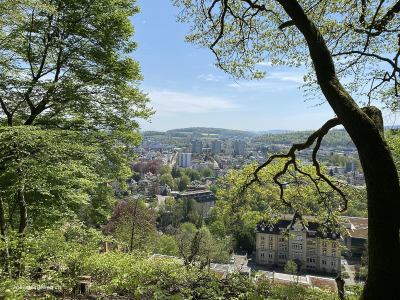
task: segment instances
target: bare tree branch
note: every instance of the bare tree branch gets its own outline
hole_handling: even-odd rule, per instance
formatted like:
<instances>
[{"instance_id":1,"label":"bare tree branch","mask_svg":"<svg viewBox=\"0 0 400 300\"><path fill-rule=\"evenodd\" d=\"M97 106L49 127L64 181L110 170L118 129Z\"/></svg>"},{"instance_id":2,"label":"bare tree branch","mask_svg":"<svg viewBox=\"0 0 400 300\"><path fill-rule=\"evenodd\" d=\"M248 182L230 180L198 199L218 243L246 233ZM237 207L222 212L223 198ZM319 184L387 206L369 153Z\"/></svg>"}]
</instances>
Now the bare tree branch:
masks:
<instances>
[{"instance_id":1,"label":"bare tree branch","mask_svg":"<svg viewBox=\"0 0 400 300\"><path fill-rule=\"evenodd\" d=\"M260 183L259 173L274 161L278 159L288 158L283 167L282 170L275 174L273 178L274 183L279 186L280 194L280 199L286 206L290 208L293 206L285 199L284 194L285 184L280 182L278 178L287 173L290 166L293 166L294 170L307 177L312 181L320 196L325 199L324 194L320 189L318 183L322 181L326 183L331 189L339 195L344 204L340 207L340 211L345 211L347 208L347 198L344 192L327 177L321 172L321 168L317 158L317 154L323 138L331 128L341 124L338 118L334 118L329 120L319 129L310 135L304 143L293 144L292 146L286 154L276 154L269 157L267 161L257 167L251 175L252 178L243 186L241 192L243 192L253 184L256 182ZM300 169L296 162L296 152L308 148L314 144L316 143L313 149L312 156L312 161L316 171L317 177L316 179L310 174ZM329 208L328 212L330 212Z\"/></svg>"}]
</instances>

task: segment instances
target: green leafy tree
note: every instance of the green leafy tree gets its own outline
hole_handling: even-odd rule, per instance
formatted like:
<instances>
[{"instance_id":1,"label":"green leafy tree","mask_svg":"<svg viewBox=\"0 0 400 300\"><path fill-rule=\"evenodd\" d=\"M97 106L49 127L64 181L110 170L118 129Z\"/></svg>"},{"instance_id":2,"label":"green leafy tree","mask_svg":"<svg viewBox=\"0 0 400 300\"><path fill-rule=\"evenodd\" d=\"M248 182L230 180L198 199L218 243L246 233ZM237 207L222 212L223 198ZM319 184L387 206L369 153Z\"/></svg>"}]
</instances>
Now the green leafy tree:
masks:
<instances>
[{"instance_id":1,"label":"green leafy tree","mask_svg":"<svg viewBox=\"0 0 400 300\"><path fill-rule=\"evenodd\" d=\"M293 145L285 157L289 160L279 175L285 174L289 167L296 167L296 152L314 145L313 165L317 171L320 165L316 156L324 136L334 127L342 124L357 148L366 182L368 199L369 245L369 273L363 294L363 299L379 299L383 290L389 295L400 295L400 287L394 279L400 277L400 243L399 232L400 192L399 179L395 164L384 135L382 112L370 104L382 100L389 109L398 109L399 69L398 34L400 5L397 0L379 1L313 1L282 0L266 1L242 0L238 1L224 0L207 1L199 0L177 0L172 1L183 9L180 20L192 24L191 31L187 39L201 46L210 48L215 55L220 68L236 77L260 78L266 73L257 67L268 59L273 65L306 66L311 70L305 78L312 94L320 96L321 92L336 116L324 124L303 143ZM333 193L341 195L342 201L336 204L336 209L343 211L347 208L347 199L331 181ZM259 167L251 181L256 183L258 171L279 157L273 156ZM319 171L317 181L328 182ZM277 177L274 183L283 187ZM361 106L355 101L356 97L361 100Z\"/></svg>"},{"instance_id":2,"label":"green leafy tree","mask_svg":"<svg viewBox=\"0 0 400 300\"><path fill-rule=\"evenodd\" d=\"M140 79L138 63L126 55L136 48L131 39L134 30L128 17L139 11L132 0L117 1L105 0L92 2L87 0L69 1L34 1L19 1L12 9L7 9L6 4L0 7L2 25L0 35L4 37L1 44L1 57L0 62L1 78L0 97L2 121L9 125L23 124L28 125L36 124L69 128L73 127L98 128L106 128L126 138L134 136L133 129L138 126L133 118L149 116L150 111L145 106L148 100L137 88L137 84Z\"/></svg>"},{"instance_id":3,"label":"green leafy tree","mask_svg":"<svg viewBox=\"0 0 400 300\"><path fill-rule=\"evenodd\" d=\"M196 228L195 224L189 223L183 223L176 234L175 237L178 247L178 255L184 259L184 265L188 267L197 265L198 267L203 268L210 264L210 261L225 262L229 259L229 254L227 245L218 240L215 239L210 232L207 227Z\"/></svg>"},{"instance_id":4,"label":"green leafy tree","mask_svg":"<svg viewBox=\"0 0 400 300\"><path fill-rule=\"evenodd\" d=\"M298 266L295 261L289 259L285 265L284 269L285 273L293 275L293 279L298 273ZM297 281L295 282L298 282L298 277L297 275Z\"/></svg>"},{"instance_id":5,"label":"green leafy tree","mask_svg":"<svg viewBox=\"0 0 400 300\"><path fill-rule=\"evenodd\" d=\"M63 220L85 219L89 223L97 220L104 221L108 216L108 210L112 205L114 199L111 188L104 183L109 180L111 172L107 172L107 167L110 163L109 157L98 144L94 136L82 134L81 132L49 129L44 130L34 126L12 126L8 127L0 127L0 181L0 239L4 241L17 232L20 239L18 248L11 253L6 247L3 252L5 259L3 263L10 266L10 261L23 262L20 258L24 251L24 238L28 232L40 232L44 228L48 228ZM23 266L20 264L20 271L16 274L9 274L15 276L23 275Z\"/></svg>"},{"instance_id":6,"label":"green leafy tree","mask_svg":"<svg viewBox=\"0 0 400 300\"><path fill-rule=\"evenodd\" d=\"M0 127L0 154L2 158L0 164L0 183L1 189L0 208L2 234L6 234L6 230L16 230L23 235L30 223L33 229L48 226L53 222L64 217L77 217L81 209L91 206L91 191L106 179L97 172L97 168L109 162L107 157L95 146L88 146L80 142L83 137L80 133L70 131L48 130L43 130L37 127L25 126L17 126L15 127Z\"/></svg>"},{"instance_id":7,"label":"green leafy tree","mask_svg":"<svg viewBox=\"0 0 400 300\"><path fill-rule=\"evenodd\" d=\"M76 135L79 131L82 136L76 139L83 143L82 147L97 147L102 155L108 156L108 162L96 170L106 177L102 184L113 181L118 182L124 187L124 181L131 174L127 164L133 157L129 146L139 143L136 118L147 118L153 112L146 107L148 100L139 90L137 86L140 79L139 65L127 55L136 48L131 39L134 30L128 17L138 12L137 8L132 1L56 1L18 0L11 10L11 1L3 1L0 7L2 26L0 30L1 41L0 48L0 75L2 83L0 87L0 123L10 126L23 125L34 125L46 129L73 130ZM111 198L97 193L97 199Z\"/></svg>"},{"instance_id":8,"label":"green leafy tree","mask_svg":"<svg viewBox=\"0 0 400 300\"><path fill-rule=\"evenodd\" d=\"M161 175L159 180L160 182L160 184L165 184L169 186L172 190L175 190L176 188L174 179L170 173L166 173L162 175Z\"/></svg>"},{"instance_id":9,"label":"green leafy tree","mask_svg":"<svg viewBox=\"0 0 400 300\"><path fill-rule=\"evenodd\" d=\"M200 225L202 221L202 216L199 214L198 207L196 200L192 199L183 199L178 202L179 203L177 209L181 211L182 217L182 222L189 222L196 225L196 226L200 226Z\"/></svg>"},{"instance_id":10,"label":"green leafy tree","mask_svg":"<svg viewBox=\"0 0 400 300\"><path fill-rule=\"evenodd\" d=\"M186 168L188 169L183 169L183 171L185 175L182 175L182 177L186 175L187 176L188 176L190 181L199 180L200 180L201 176L200 172L194 169L190 169Z\"/></svg>"},{"instance_id":11,"label":"green leafy tree","mask_svg":"<svg viewBox=\"0 0 400 300\"><path fill-rule=\"evenodd\" d=\"M162 175L167 174L171 174L172 170L170 166L168 165L162 165L160 168L160 174Z\"/></svg>"},{"instance_id":12,"label":"green leafy tree","mask_svg":"<svg viewBox=\"0 0 400 300\"><path fill-rule=\"evenodd\" d=\"M161 235L157 242L155 246L154 252L156 253L173 256L177 256L178 254L178 248L177 243L174 237L175 236L169 235L165 234Z\"/></svg>"},{"instance_id":13,"label":"green leafy tree","mask_svg":"<svg viewBox=\"0 0 400 300\"><path fill-rule=\"evenodd\" d=\"M191 181L189 177L186 175L184 175L179 179L178 186L179 191L185 191L190 183Z\"/></svg>"},{"instance_id":14,"label":"green leafy tree","mask_svg":"<svg viewBox=\"0 0 400 300\"><path fill-rule=\"evenodd\" d=\"M203 178L206 177L211 177L213 175L213 171L209 168L204 168L200 170L201 174L201 175Z\"/></svg>"}]
</instances>

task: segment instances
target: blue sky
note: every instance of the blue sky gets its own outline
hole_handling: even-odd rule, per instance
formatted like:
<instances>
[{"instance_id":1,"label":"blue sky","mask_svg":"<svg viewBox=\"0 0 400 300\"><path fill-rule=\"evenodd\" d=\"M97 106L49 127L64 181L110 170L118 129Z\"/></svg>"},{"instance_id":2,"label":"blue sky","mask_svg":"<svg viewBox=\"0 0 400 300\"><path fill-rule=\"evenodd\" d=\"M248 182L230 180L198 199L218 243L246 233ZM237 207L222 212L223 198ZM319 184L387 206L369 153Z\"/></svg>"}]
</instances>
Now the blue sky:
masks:
<instances>
[{"instance_id":1,"label":"blue sky","mask_svg":"<svg viewBox=\"0 0 400 300\"><path fill-rule=\"evenodd\" d=\"M258 131L276 129L284 129L301 130L317 128L333 115L331 108L326 104L319 105L317 100L306 102L303 93L299 88L302 83L303 71L298 69L291 69L280 67L272 67L265 63L263 67L267 72L266 78L260 81L235 81L213 65L215 60L211 52L207 49L199 48L184 41L185 34L188 33L188 25L176 22L177 9L173 7L170 0L138 0L138 4L141 8L141 13L131 18L136 31L134 40L138 43L138 49L133 53L133 57L139 61L144 78L141 87L150 97L152 106L157 110L150 122L140 122L142 130L166 130L170 129L197 126L214 127Z\"/></svg>"}]
</instances>

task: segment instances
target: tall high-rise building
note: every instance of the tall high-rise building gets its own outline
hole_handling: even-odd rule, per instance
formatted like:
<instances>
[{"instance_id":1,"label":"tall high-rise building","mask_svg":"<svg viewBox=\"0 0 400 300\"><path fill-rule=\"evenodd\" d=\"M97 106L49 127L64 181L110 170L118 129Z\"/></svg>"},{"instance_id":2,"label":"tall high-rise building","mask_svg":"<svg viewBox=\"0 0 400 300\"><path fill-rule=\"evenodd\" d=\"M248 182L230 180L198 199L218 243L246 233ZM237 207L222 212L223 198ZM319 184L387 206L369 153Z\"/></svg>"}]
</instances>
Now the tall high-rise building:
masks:
<instances>
[{"instance_id":1,"label":"tall high-rise building","mask_svg":"<svg viewBox=\"0 0 400 300\"><path fill-rule=\"evenodd\" d=\"M235 140L233 144L234 151L233 152L234 155L244 155L245 153L245 147L246 145L244 141L240 140Z\"/></svg>"},{"instance_id":2,"label":"tall high-rise building","mask_svg":"<svg viewBox=\"0 0 400 300\"><path fill-rule=\"evenodd\" d=\"M192 144L192 153L198 154L202 153L202 146L203 148L202 141L200 140L195 140L191 142Z\"/></svg>"},{"instance_id":3,"label":"tall high-rise building","mask_svg":"<svg viewBox=\"0 0 400 300\"><path fill-rule=\"evenodd\" d=\"M222 145L222 141L220 140L213 140L211 144L211 149L213 154L217 154L221 153Z\"/></svg>"},{"instance_id":4,"label":"tall high-rise building","mask_svg":"<svg viewBox=\"0 0 400 300\"><path fill-rule=\"evenodd\" d=\"M178 159L178 163L179 167L185 168L189 168L191 165L191 153L179 153Z\"/></svg>"}]
</instances>

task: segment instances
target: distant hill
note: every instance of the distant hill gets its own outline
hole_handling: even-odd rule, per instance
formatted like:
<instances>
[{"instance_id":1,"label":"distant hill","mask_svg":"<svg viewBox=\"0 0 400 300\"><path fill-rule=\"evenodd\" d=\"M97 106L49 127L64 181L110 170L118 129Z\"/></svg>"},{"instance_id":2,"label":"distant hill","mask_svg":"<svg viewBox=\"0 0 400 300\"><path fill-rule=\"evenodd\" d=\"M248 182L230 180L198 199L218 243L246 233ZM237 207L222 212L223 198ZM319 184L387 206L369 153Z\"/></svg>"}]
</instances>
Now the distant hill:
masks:
<instances>
[{"instance_id":1,"label":"distant hill","mask_svg":"<svg viewBox=\"0 0 400 300\"><path fill-rule=\"evenodd\" d=\"M253 132L247 131L235 130L219 128L197 127L189 127L191 128L187 128L175 129L166 131L166 134L173 136L177 136L198 134L199 136L208 135L215 135L223 137L253 137L257 136L257 134Z\"/></svg>"},{"instance_id":2,"label":"distant hill","mask_svg":"<svg viewBox=\"0 0 400 300\"><path fill-rule=\"evenodd\" d=\"M286 133L278 134L268 134L260 136L256 140L261 141L267 144L285 144L290 145L294 143L302 143L306 141L313 131L295 131ZM331 147L335 147L339 146L344 147L355 147L350 137L346 131L342 129L338 129L329 131L322 141L322 146Z\"/></svg>"},{"instance_id":3,"label":"distant hill","mask_svg":"<svg viewBox=\"0 0 400 300\"><path fill-rule=\"evenodd\" d=\"M275 134L285 134L295 132L294 130L275 129L272 130L260 131L255 132L260 135Z\"/></svg>"},{"instance_id":4,"label":"distant hill","mask_svg":"<svg viewBox=\"0 0 400 300\"><path fill-rule=\"evenodd\" d=\"M144 136L161 136L165 135L165 132L159 131L143 131L142 134Z\"/></svg>"},{"instance_id":5,"label":"distant hill","mask_svg":"<svg viewBox=\"0 0 400 300\"><path fill-rule=\"evenodd\" d=\"M161 140L165 139L169 140L172 138L178 141L196 134L200 138L204 139L225 138L251 138L266 144L286 144L301 143L305 141L313 131L295 131L279 129L255 132L219 128L197 127L189 127L170 130L164 132L160 131L146 131L142 132L144 137L151 137L158 138ZM344 129L333 129L323 138L322 145L326 147L355 147L348 134ZM400 126L398 125L384 127L387 130L399 130Z\"/></svg>"}]
</instances>

